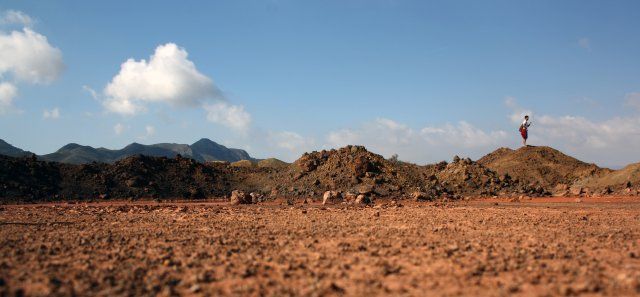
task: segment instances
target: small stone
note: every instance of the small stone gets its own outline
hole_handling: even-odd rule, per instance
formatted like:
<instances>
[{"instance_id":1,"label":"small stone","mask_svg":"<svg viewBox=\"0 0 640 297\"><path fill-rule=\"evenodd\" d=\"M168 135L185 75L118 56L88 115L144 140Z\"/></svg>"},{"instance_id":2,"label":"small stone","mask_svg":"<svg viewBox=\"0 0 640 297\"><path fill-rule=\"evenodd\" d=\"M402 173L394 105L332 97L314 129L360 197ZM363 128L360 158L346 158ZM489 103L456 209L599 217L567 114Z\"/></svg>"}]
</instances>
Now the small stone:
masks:
<instances>
[{"instance_id":1,"label":"small stone","mask_svg":"<svg viewBox=\"0 0 640 297\"><path fill-rule=\"evenodd\" d=\"M190 292L195 293L199 292L201 291L201 287L197 284L193 284L195 285L192 285L189 289Z\"/></svg>"},{"instance_id":2,"label":"small stone","mask_svg":"<svg viewBox=\"0 0 640 297\"><path fill-rule=\"evenodd\" d=\"M342 200L342 196L340 192L336 191L326 191L323 196L323 205L330 204L334 204L338 202L340 200Z\"/></svg>"},{"instance_id":3,"label":"small stone","mask_svg":"<svg viewBox=\"0 0 640 297\"><path fill-rule=\"evenodd\" d=\"M355 201L355 204L364 205L371 203L371 201L369 197L363 194L359 194L361 195L358 195Z\"/></svg>"}]
</instances>

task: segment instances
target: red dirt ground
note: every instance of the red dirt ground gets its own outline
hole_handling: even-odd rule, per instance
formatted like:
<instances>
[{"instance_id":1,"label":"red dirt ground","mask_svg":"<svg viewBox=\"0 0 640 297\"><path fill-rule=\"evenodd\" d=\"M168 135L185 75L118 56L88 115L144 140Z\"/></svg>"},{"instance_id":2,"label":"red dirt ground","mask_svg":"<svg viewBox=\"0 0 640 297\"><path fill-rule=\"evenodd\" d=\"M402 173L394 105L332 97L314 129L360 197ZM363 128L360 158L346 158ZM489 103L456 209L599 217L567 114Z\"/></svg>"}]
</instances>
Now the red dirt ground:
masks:
<instances>
[{"instance_id":1,"label":"red dirt ground","mask_svg":"<svg viewBox=\"0 0 640 297\"><path fill-rule=\"evenodd\" d=\"M58 295L166 295L333 296L337 295L476 296L553 296L557 295L626 296L640 294L640 199L608 197L599 198L548 198L522 199L518 202L507 202L503 199L448 203L379 202L373 207L307 205L299 203L293 206L277 203L242 206L230 206L220 202L202 203L133 203L0 205L0 296L25 294L31 296Z\"/></svg>"}]
</instances>

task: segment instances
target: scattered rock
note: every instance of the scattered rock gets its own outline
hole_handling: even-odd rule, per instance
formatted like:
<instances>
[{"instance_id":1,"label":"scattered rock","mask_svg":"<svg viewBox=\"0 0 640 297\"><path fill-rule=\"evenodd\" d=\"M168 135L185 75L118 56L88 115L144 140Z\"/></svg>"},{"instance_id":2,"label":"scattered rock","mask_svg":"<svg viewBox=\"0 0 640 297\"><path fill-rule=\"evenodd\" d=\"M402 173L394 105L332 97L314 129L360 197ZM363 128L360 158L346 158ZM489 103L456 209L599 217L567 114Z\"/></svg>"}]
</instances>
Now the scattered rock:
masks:
<instances>
[{"instance_id":1,"label":"scattered rock","mask_svg":"<svg viewBox=\"0 0 640 297\"><path fill-rule=\"evenodd\" d=\"M255 192L251 192L250 195L251 199L251 203L256 204L264 201L264 195Z\"/></svg>"},{"instance_id":2,"label":"scattered rock","mask_svg":"<svg viewBox=\"0 0 640 297\"><path fill-rule=\"evenodd\" d=\"M355 202L355 204L362 205L366 205L371 203L371 199L367 196L363 194L359 194L356 199Z\"/></svg>"},{"instance_id":3,"label":"scattered rock","mask_svg":"<svg viewBox=\"0 0 640 297\"><path fill-rule=\"evenodd\" d=\"M568 195L569 193L569 189L568 185L564 184L559 184L555 186L554 190L553 195L557 197L563 197Z\"/></svg>"},{"instance_id":4,"label":"scattered rock","mask_svg":"<svg viewBox=\"0 0 640 297\"><path fill-rule=\"evenodd\" d=\"M570 194L573 196L579 196L584 193L583 187L575 186L570 188Z\"/></svg>"},{"instance_id":5,"label":"scattered rock","mask_svg":"<svg viewBox=\"0 0 640 297\"><path fill-rule=\"evenodd\" d=\"M416 201L432 201L434 200L433 197L424 192L416 191L411 194L412 199Z\"/></svg>"},{"instance_id":6,"label":"scattered rock","mask_svg":"<svg viewBox=\"0 0 640 297\"><path fill-rule=\"evenodd\" d=\"M251 204L252 202L252 197L244 192L238 190L234 190L231 195L230 202L233 205L247 204Z\"/></svg>"},{"instance_id":7,"label":"scattered rock","mask_svg":"<svg viewBox=\"0 0 640 297\"><path fill-rule=\"evenodd\" d=\"M335 204L342 201L342 196L341 192L337 191L326 191L323 196L323 200L322 204L324 205L329 204Z\"/></svg>"}]
</instances>

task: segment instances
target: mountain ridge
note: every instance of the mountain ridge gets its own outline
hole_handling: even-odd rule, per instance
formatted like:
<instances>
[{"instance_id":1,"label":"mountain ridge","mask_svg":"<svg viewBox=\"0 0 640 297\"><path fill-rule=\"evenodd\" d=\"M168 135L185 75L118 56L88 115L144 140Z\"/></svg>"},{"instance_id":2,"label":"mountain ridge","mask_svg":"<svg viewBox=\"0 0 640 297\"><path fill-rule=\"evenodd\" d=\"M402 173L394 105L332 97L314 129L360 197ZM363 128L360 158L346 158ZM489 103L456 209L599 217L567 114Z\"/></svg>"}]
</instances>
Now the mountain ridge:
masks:
<instances>
[{"instance_id":1,"label":"mountain ridge","mask_svg":"<svg viewBox=\"0 0 640 297\"><path fill-rule=\"evenodd\" d=\"M18 157L27 156L32 154L31 152L25 151L12 145L1 139L0 140L0 155L5 155L13 157Z\"/></svg>"},{"instance_id":2,"label":"mountain ridge","mask_svg":"<svg viewBox=\"0 0 640 297\"><path fill-rule=\"evenodd\" d=\"M160 143L147 145L134 142L120 149L95 148L93 147L76 143L70 143L63 146L55 152L38 156L40 160L72 164L85 164L94 162L105 163L112 163L130 156L137 155L142 155L158 157L167 157L172 158L179 154L184 157L192 158L199 162L218 161L225 161L234 162L242 160L258 161L249 155L245 150L234 148L228 148L207 138L203 138L191 144L165 143ZM0 154L15 157L31 155L32 153L23 150L13 146L0 139Z\"/></svg>"}]
</instances>

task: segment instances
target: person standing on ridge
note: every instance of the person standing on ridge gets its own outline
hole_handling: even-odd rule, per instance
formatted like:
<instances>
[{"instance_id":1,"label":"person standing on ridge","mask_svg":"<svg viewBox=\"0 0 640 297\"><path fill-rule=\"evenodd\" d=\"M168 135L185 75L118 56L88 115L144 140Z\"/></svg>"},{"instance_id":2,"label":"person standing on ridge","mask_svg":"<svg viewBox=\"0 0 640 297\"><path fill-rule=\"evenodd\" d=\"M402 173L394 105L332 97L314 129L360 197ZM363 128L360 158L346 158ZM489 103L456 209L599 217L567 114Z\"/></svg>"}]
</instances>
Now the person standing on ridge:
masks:
<instances>
[{"instance_id":1,"label":"person standing on ridge","mask_svg":"<svg viewBox=\"0 0 640 297\"><path fill-rule=\"evenodd\" d=\"M531 123L529 120L529 116L527 115L525 115L523 123L520 126L519 130L521 135L523 139L523 146L527 146L528 133L528 129L531 124Z\"/></svg>"}]
</instances>

